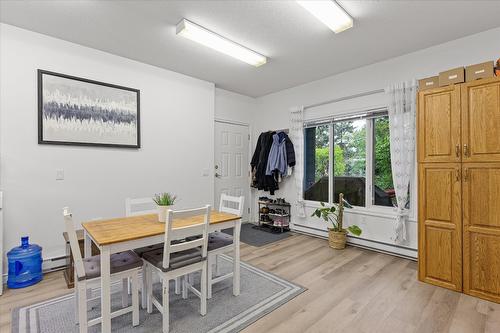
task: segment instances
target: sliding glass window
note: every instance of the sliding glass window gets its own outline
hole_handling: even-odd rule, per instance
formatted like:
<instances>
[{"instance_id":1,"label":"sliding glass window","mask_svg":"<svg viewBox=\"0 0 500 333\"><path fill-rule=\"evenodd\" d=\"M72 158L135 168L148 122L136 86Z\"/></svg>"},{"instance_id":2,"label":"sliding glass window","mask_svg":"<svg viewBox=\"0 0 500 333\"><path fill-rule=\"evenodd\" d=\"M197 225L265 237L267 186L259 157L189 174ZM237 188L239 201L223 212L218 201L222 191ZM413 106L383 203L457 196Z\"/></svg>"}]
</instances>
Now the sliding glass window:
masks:
<instances>
[{"instance_id":1,"label":"sliding glass window","mask_svg":"<svg viewBox=\"0 0 500 333\"><path fill-rule=\"evenodd\" d=\"M391 165L389 122L388 116L381 116L373 119L373 183L374 183L372 196L374 205L392 207L396 205Z\"/></svg>"},{"instance_id":2,"label":"sliding glass window","mask_svg":"<svg viewBox=\"0 0 500 333\"><path fill-rule=\"evenodd\" d=\"M306 126L305 133L305 154L304 199L309 201L338 202L339 193L343 193L346 200L351 204L358 207L381 206L394 207L395 199L391 167L389 129L389 123L387 113L383 110L381 111L340 119L335 119L328 123L321 123Z\"/></svg>"},{"instance_id":3,"label":"sliding glass window","mask_svg":"<svg viewBox=\"0 0 500 333\"><path fill-rule=\"evenodd\" d=\"M334 172L333 190L334 196L333 201L337 203L339 194L343 193L346 200L351 204L357 206L365 206L366 190L366 120L346 120L344 121L337 121L333 123L334 146L334 162L333 160Z\"/></svg>"},{"instance_id":4,"label":"sliding glass window","mask_svg":"<svg viewBox=\"0 0 500 333\"><path fill-rule=\"evenodd\" d=\"M304 191L304 200L328 202L329 200L329 196L330 152L330 128L329 124L305 128L305 134L304 132L305 146Z\"/></svg>"}]
</instances>

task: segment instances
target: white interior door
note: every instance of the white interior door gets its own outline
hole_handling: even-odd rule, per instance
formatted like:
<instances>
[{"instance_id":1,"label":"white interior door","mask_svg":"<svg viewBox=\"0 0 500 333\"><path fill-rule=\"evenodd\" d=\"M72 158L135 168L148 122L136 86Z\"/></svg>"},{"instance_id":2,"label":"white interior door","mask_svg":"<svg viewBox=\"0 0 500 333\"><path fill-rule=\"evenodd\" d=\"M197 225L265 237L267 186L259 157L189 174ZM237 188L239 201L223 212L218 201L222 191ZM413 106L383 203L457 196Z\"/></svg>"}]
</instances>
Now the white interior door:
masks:
<instances>
[{"instance_id":1,"label":"white interior door","mask_svg":"<svg viewBox=\"0 0 500 333\"><path fill-rule=\"evenodd\" d=\"M232 124L221 122L215 122L215 198L216 206L218 209L221 192L233 196L245 196L245 204L243 221L248 221L250 200L249 195L249 130L248 126Z\"/></svg>"}]
</instances>

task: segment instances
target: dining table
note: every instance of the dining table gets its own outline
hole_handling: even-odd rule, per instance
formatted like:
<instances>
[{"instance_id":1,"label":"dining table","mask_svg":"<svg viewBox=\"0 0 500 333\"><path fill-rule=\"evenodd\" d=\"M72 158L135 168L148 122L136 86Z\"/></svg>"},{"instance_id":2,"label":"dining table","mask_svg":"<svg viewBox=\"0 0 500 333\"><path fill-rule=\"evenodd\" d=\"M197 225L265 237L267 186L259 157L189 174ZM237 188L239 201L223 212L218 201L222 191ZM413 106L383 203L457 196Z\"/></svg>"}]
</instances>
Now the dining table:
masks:
<instances>
[{"instance_id":1,"label":"dining table","mask_svg":"<svg viewBox=\"0 0 500 333\"><path fill-rule=\"evenodd\" d=\"M84 257L91 257L91 245L92 241L100 250L101 280L101 333L111 333L111 285L110 258L111 254L135 249L165 242L165 223L158 222L158 214L148 214L90 221L81 223L84 230ZM212 211L210 217L209 232L232 228L234 232L233 236L235 245L233 260L233 295L238 296L240 292L239 278L240 274L240 236L241 216L225 212ZM172 228L177 229L200 223L204 220L204 215L174 220Z\"/></svg>"}]
</instances>

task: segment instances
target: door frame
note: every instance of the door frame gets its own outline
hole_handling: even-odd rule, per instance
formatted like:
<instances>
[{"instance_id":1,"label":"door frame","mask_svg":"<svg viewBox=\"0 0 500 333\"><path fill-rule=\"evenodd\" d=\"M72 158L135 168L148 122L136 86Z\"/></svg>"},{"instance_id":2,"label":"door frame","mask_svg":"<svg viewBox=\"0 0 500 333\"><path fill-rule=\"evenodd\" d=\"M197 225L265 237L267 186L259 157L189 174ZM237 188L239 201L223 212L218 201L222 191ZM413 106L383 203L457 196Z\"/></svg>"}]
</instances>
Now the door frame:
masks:
<instances>
[{"instance_id":1,"label":"door frame","mask_svg":"<svg viewBox=\"0 0 500 333\"><path fill-rule=\"evenodd\" d=\"M250 123L215 117L214 120L214 163L212 166L212 184L213 190L214 206L217 199L216 196L216 188L215 184L216 180L214 169L215 171L216 159L216 144L215 139L216 123L228 124L233 125L247 127L249 135L248 155L247 176L247 184L249 191L248 206L249 210L248 215L248 222L253 222L254 204L253 195L251 189L251 174L250 163L252 155L253 140L253 136L252 127ZM213 207L217 209L219 207ZM242 222L247 222L246 220Z\"/></svg>"}]
</instances>

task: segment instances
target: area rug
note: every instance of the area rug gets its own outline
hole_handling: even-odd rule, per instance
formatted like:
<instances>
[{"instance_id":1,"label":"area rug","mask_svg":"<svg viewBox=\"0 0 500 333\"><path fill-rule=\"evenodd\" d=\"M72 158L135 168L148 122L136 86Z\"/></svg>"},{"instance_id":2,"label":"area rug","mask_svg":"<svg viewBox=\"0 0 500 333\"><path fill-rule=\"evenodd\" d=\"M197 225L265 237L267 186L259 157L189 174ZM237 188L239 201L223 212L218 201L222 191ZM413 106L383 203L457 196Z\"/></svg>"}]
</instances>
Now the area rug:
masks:
<instances>
[{"instance_id":1,"label":"area rug","mask_svg":"<svg viewBox=\"0 0 500 333\"><path fill-rule=\"evenodd\" d=\"M190 292L189 298L185 300L174 294L173 281L170 286L170 332L177 333L210 332L237 332L304 292L304 288L247 264L241 262L241 293L238 297L232 296L232 279L228 279L214 285L213 296L208 302L208 314L203 317L199 315L199 299ZM12 315L12 333L37 333L78 332L78 327L75 323L74 302L73 294L64 296L28 306L15 309ZM145 310L140 310L140 325L132 328L132 317L131 313L117 317L112 320L112 332L161 332L161 314L155 308L152 314L148 314ZM222 275L230 271L232 266L232 257L221 255L219 261ZM121 305L121 297L118 286L114 285L112 289L112 310L119 309ZM94 318L100 316L100 304L98 300L89 303L89 318ZM161 287L157 282L154 292L157 298L161 299ZM89 332L100 332L100 324L89 328ZM99 289L92 292L98 295ZM195 277L195 282L199 279L199 275Z\"/></svg>"},{"instance_id":2,"label":"area rug","mask_svg":"<svg viewBox=\"0 0 500 333\"><path fill-rule=\"evenodd\" d=\"M291 236L290 232L277 233L273 233L265 230L261 230L258 226L251 223L243 223L241 228L241 232L240 237L241 242L257 247L259 247L281 240ZM223 230L226 233L232 235L233 230L232 228Z\"/></svg>"}]
</instances>

